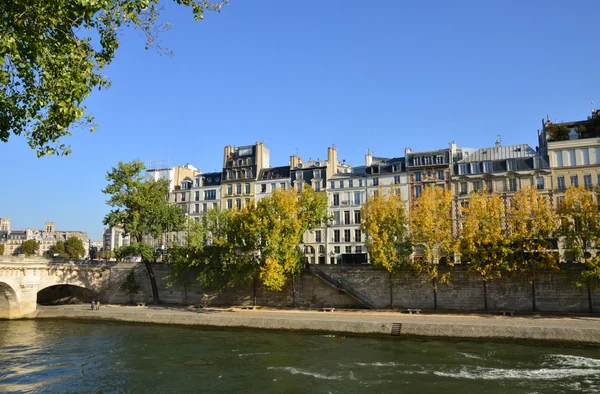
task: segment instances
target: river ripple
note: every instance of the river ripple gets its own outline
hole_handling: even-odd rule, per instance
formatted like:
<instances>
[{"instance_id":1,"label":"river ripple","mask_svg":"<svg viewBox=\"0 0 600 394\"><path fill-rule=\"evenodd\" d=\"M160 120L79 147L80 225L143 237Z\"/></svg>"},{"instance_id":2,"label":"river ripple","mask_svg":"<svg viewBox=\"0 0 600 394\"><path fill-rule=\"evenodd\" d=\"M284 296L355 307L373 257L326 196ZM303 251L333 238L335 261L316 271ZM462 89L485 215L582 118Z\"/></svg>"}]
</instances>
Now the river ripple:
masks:
<instances>
[{"instance_id":1,"label":"river ripple","mask_svg":"<svg viewBox=\"0 0 600 394\"><path fill-rule=\"evenodd\" d=\"M20 321L0 321L0 392L106 392L137 393L172 392L331 393L377 392L404 393L462 393L474 390L489 393L600 393L600 352L599 348L519 345L511 343L463 342L367 338L245 330L221 330L184 327L99 322L24 320Z\"/></svg>"}]
</instances>

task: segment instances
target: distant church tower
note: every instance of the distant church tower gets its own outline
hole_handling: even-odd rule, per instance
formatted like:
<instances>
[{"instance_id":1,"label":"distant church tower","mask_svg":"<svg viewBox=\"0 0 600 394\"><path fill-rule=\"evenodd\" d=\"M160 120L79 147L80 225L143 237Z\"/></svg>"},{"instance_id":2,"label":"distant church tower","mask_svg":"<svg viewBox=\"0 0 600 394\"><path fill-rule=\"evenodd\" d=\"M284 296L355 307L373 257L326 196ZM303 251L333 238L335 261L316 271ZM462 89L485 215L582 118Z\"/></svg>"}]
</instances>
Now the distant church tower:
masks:
<instances>
[{"instance_id":1,"label":"distant church tower","mask_svg":"<svg viewBox=\"0 0 600 394\"><path fill-rule=\"evenodd\" d=\"M10 218L0 218L0 231L10 231Z\"/></svg>"},{"instance_id":2,"label":"distant church tower","mask_svg":"<svg viewBox=\"0 0 600 394\"><path fill-rule=\"evenodd\" d=\"M45 231L48 233L53 233L55 230L55 223L53 222L45 222Z\"/></svg>"}]
</instances>

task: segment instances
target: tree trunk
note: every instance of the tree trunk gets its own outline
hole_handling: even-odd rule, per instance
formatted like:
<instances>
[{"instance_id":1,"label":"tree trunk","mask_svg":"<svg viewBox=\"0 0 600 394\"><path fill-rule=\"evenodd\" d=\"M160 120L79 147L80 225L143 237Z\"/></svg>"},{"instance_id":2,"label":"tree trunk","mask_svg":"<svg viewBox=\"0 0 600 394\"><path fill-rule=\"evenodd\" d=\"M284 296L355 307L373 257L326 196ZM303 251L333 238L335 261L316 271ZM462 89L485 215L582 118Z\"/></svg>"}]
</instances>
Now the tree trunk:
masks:
<instances>
[{"instance_id":1,"label":"tree trunk","mask_svg":"<svg viewBox=\"0 0 600 394\"><path fill-rule=\"evenodd\" d=\"M531 290L532 288L532 311L535 312L536 310L536 305L535 288L535 280L532 280L531 285L532 285Z\"/></svg>"},{"instance_id":2,"label":"tree trunk","mask_svg":"<svg viewBox=\"0 0 600 394\"><path fill-rule=\"evenodd\" d=\"M154 304L158 304L160 303L158 290L156 280L151 263L146 261L144 263L148 273L151 284L153 296L153 302Z\"/></svg>"},{"instance_id":3,"label":"tree trunk","mask_svg":"<svg viewBox=\"0 0 600 394\"><path fill-rule=\"evenodd\" d=\"M292 305L295 309L296 305L296 297L295 282L295 278L296 277L292 276Z\"/></svg>"},{"instance_id":4,"label":"tree trunk","mask_svg":"<svg viewBox=\"0 0 600 394\"><path fill-rule=\"evenodd\" d=\"M185 277L183 279L184 300L184 303L187 303L187 287Z\"/></svg>"},{"instance_id":5,"label":"tree trunk","mask_svg":"<svg viewBox=\"0 0 600 394\"><path fill-rule=\"evenodd\" d=\"M588 296L588 301L589 313L592 314L593 312L592 294L591 290L588 284L587 286L586 284Z\"/></svg>"},{"instance_id":6,"label":"tree trunk","mask_svg":"<svg viewBox=\"0 0 600 394\"><path fill-rule=\"evenodd\" d=\"M434 310L437 310L437 281L434 279L432 279L433 285L433 292L434 306Z\"/></svg>"},{"instance_id":7,"label":"tree trunk","mask_svg":"<svg viewBox=\"0 0 600 394\"><path fill-rule=\"evenodd\" d=\"M487 313L488 309L487 294L487 280L484 279L483 281L483 285L484 303L484 309Z\"/></svg>"},{"instance_id":8,"label":"tree trunk","mask_svg":"<svg viewBox=\"0 0 600 394\"><path fill-rule=\"evenodd\" d=\"M389 292L390 298L390 308L392 309L394 308L393 299L393 276L391 272L389 272L389 288L390 294Z\"/></svg>"},{"instance_id":9,"label":"tree trunk","mask_svg":"<svg viewBox=\"0 0 600 394\"><path fill-rule=\"evenodd\" d=\"M253 281L253 306L256 306L256 276L254 276Z\"/></svg>"}]
</instances>

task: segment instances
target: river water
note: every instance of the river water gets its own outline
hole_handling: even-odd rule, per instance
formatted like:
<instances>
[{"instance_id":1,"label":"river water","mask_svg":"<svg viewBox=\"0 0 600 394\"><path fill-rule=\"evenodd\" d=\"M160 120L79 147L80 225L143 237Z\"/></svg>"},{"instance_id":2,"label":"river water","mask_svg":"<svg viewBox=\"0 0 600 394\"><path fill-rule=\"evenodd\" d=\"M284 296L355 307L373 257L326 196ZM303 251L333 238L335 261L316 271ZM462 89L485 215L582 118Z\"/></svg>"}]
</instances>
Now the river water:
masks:
<instances>
[{"instance_id":1,"label":"river water","mask_svg":"<svg viewBox=\"0 0 600 394\"><path fill-rule=\"evenodd\" d=\"M0 321L0 392L83 392L162 393L177 392L280 393L284 392L343 393L463 393L467 392L506 393L600 393L600 348L527 345L508 343L462 342L387 338L366 338L315 334L241 330L221 330L187 327L95 322L30 320L26 321Z\"/></svg>"}]
</instances>

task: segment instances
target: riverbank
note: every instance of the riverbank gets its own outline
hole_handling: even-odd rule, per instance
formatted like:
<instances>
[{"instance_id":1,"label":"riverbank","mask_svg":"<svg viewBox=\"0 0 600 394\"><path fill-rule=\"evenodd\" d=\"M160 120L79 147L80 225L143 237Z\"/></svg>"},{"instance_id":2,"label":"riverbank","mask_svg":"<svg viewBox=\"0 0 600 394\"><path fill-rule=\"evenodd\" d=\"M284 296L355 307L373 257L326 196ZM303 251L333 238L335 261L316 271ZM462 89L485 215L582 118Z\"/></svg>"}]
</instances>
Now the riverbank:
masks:
<instances>
[{"instance_id":1,"label":"riverbank","mask_svg":"<svg viewBox=\"0 0 600 394\"><path fill-rule=\"evenodd\" d=\"M41 319L71 319L120 321L125 322L223 327L322 332L336 334L350 334L388 336L393 338L414 337L453 338L483 340L515 340L561 342L587 344L600 344L600 318L580 316L512 316L468 314L415 314L411 315L393 311L357 311L353 310L328 312L321 312L309 310L285 310L269 309L245 310L238 308L200 308L169 306L151 306L143 307L112 305L103 305L99 311L92 311L88 305L65 305L63 306L41 306L28 318Z\"/></svg>"}]
</instances>

